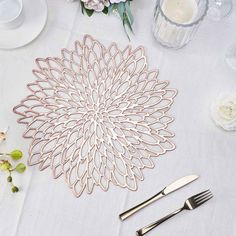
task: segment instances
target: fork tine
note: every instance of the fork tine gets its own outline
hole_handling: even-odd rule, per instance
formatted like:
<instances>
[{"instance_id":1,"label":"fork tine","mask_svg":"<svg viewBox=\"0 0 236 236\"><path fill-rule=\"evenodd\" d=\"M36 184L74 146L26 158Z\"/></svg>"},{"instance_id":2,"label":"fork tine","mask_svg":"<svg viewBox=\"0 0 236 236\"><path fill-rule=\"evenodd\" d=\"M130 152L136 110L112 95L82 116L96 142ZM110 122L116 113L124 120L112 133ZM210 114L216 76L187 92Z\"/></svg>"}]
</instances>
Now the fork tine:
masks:
<instances>
[{"instance_id":1,"label":"fork tine","mask_svg":"<svg viewBox=\"0 0 236 236\"><path fill-rule=\"evenodd\" d=\"M205 194L201 196L194 199L194 201L198 202L203 200L210 196L211 195L213 194L209 191L210 192L208 192Z\"/></svg>"},{"instance_id":2,"label":"fork tine","mask_svg":"<svg viewBox=\"0 0 236 236\"><path fill-rule=\"evenodd\" d=\"M212 197L213 199L213 195L211 195L211 196L207 198L202 201L197 203L198 208L200 206L211 199Z\"/></svg>"},{"instance_id":3,"label":"fork tine","mask_svg":"<svg viewBox=\"0 0 236 236\"><path fill-rule=\"evenodd\" d=\"M197 198L202 196L206 193L211 191L210 190L211 189L206 190L202 192L197 194L192 197L193 199L197 199Z\"/></svg>"},{"instance_id":4,"label":"fork tine","mask_svg":"<svg viewBox=\"0 0 236 236\"><path fill-rule=\"evenodd\" d=\"M208 198L214 195L211 193L207 195L202 198L197 200L196 202L200 202L203 201Z\"/></svg>"}]
</instances>

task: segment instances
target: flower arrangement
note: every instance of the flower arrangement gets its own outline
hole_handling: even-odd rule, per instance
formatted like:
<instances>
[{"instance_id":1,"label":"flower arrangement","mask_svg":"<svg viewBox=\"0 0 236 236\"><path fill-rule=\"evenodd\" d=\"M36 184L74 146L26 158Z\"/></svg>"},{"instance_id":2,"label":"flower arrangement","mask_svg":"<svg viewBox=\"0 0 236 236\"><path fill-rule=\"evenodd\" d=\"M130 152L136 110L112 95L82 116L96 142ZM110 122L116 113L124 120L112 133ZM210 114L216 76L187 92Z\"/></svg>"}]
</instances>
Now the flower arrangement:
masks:
<instances>
[{"instance_id":1,"label":"flower arrangement","mask_svg":"<svg viewBox=\"0 0 236 236\"><path fill-rule=\"evenodd\" d=\"M121 19L123 26L128 37L129 38L128 34L127 29L132 32L133 32L132 26L134 21L134 20L130 7L130 2L133 0L80 0L83 15L85 12L88 16L92 16L94 12L101 12L105 14L110 14L114 12L118 14Z\"/></svg>"}]
</instances>

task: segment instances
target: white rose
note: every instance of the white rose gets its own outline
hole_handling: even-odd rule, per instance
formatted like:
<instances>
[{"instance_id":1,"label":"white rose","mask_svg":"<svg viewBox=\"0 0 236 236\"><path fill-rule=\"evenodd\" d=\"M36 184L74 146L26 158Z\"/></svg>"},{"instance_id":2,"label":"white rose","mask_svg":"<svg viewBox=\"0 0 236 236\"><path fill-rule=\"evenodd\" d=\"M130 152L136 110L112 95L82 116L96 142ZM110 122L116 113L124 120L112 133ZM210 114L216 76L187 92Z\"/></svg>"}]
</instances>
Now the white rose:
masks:
<instances>
[{"instance_id":1,"label":"white rose","mask_svg":"<svg viewBox=\"0 0 236 236\"><path fill-rule=\"evenodd\" d=\"M126 2L126 0L110 0L110 3L113 3L111 4L115 3Z\"/></svg>"},{"instance_id":2,"label":"white rose","mask_svg":"<svg viewBox=\"0 0 236 236\"><path fill-rule=\"evenodd\" d=\"M110 4L109 0L81 0L84 4L85 8L96 11L96 12L100 12L104 10L104 8L109 6Z\"/></svg>"},{"instance_id":3,"label":"white rose","mask_svg":"<svg viewBox=\"0 0 236 236\"><path fill-rule=\"evenodd\" d=\"M236 94L220 94L216 100L212 103L211 108L211 113L212 117L216 124L217 125L228 131L236 130Z\"/></svg>"}]
</instances>

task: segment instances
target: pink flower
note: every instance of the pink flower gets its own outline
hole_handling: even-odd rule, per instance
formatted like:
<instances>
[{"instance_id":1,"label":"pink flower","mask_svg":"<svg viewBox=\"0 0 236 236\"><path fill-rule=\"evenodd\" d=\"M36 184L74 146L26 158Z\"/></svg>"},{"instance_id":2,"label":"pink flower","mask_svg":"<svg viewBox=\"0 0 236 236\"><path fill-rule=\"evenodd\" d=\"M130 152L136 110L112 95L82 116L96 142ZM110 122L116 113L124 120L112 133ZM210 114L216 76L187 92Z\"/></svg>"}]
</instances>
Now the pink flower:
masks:
<instances>
[{"instance_id":1,"label":"pink flower","mask_svg":"<svg viewBox=\"0 0 236 236\"><path fill-rule=\"evenodd\" d=\"M109 6L110 5L109 0L81 0L84 4L85 8L96 11L96 12L100 12L104 10L104 8Z\"/></svg>"},{"instance_id":2,"label":"pink flower","mask_svg":"<svg viewBox=\"0 0 236 236\"><path fill-rule=\"evenodd\" d=\"M110 1L111 4L115 3L126 2L126 0L110 0Z\"/></svg>"}]
</instances>

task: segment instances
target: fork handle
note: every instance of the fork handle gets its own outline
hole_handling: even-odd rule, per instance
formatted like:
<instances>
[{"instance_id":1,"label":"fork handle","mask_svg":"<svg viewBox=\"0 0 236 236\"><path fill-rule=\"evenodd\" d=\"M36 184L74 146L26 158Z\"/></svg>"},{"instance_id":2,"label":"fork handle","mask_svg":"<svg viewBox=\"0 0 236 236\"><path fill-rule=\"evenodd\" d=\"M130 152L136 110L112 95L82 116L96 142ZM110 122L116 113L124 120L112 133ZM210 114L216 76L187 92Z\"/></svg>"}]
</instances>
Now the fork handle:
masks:
<instances>
[{"instance_id":1,"label":"fork handle","mask_svg":"<svg viewBox=\"0 0 236 236\"><path fill-rule=\"evenodd\" d=\"M136 233L137 236L142 236L144 235L162 223L171 218L179 213L185 209L183 207L166 216L157 221L154 222L138 230Z\"/></svg>"}]
</instances>

